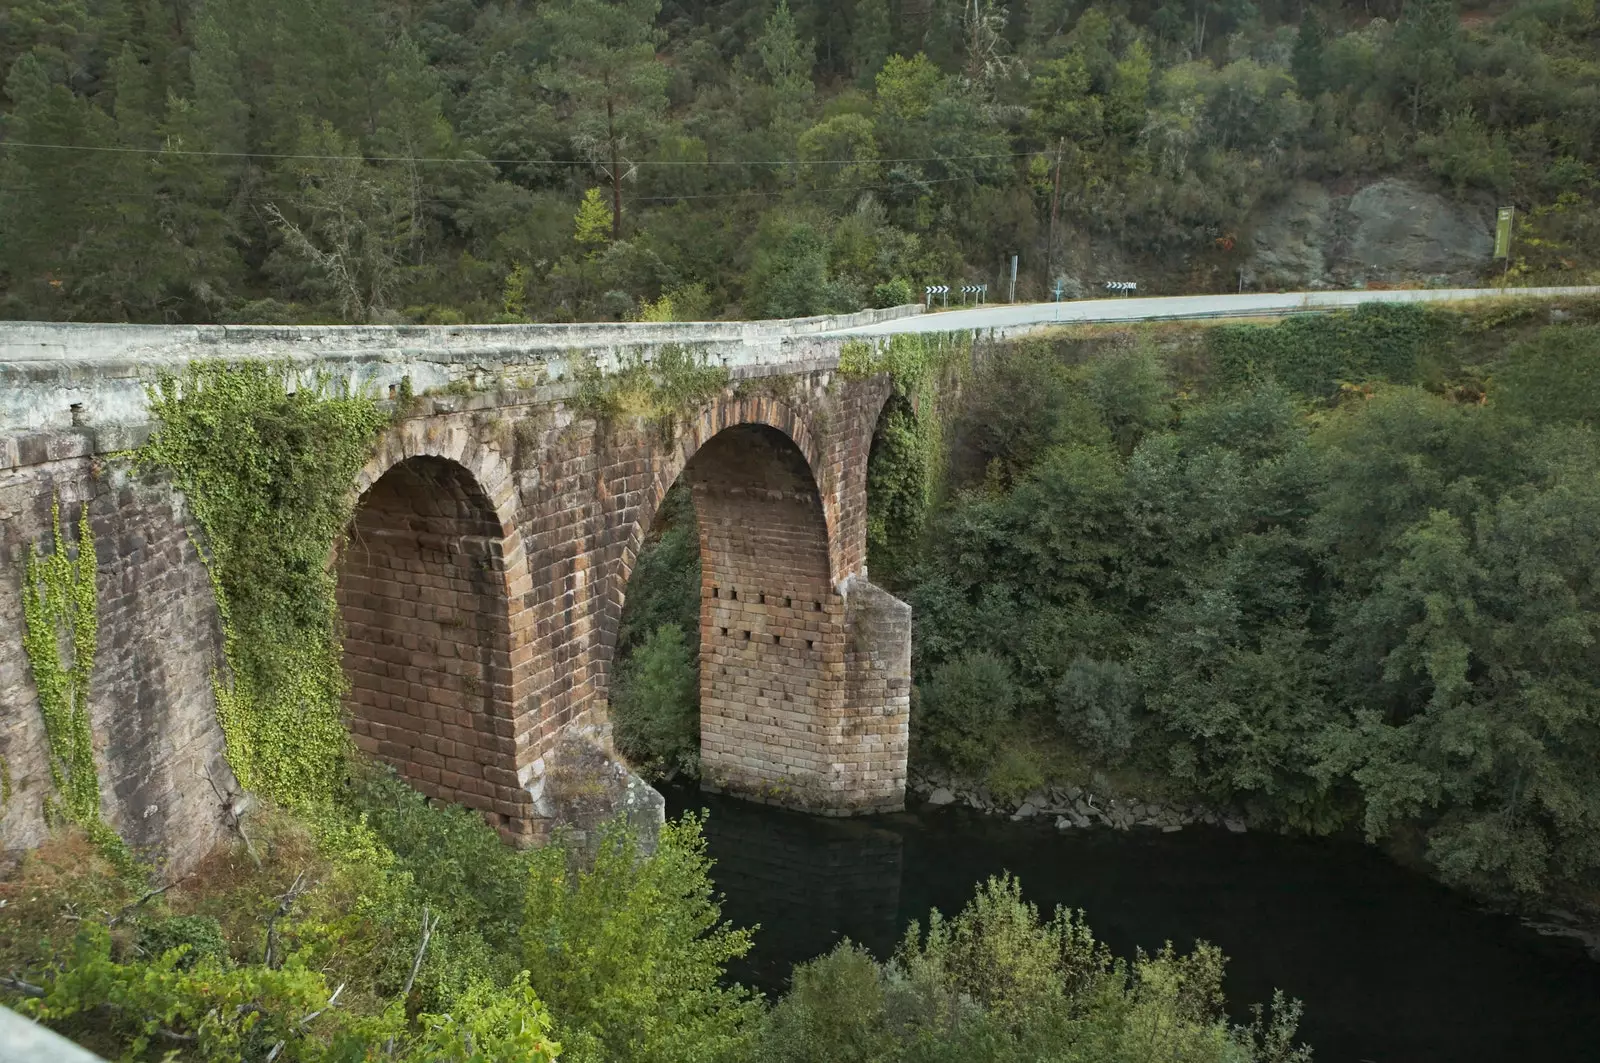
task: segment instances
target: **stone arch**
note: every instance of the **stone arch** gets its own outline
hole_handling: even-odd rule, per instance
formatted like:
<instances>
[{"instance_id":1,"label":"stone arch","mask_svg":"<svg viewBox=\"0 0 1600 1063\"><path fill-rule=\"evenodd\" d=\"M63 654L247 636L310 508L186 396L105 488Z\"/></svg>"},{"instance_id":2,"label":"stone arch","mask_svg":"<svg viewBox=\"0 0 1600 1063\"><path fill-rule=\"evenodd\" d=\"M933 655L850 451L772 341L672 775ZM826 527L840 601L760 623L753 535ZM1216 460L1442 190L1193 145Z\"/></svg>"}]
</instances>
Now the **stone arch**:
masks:
<instances>
[{"instance_id":1,"label":"stone arch","mask_svg":"<svg viewBox=\"0 0 1600 1063\"><path fill-rule=\"evenodd\" d=\"M413 424L393 435L358 480L360 495L338 563L338 600L342 616L351 726L357 746L394 766L414 787L429 796L478 809L507 836L517 840L535 832L531 800L518 782L528 728L516 711L529 655L525 604L530 580L515 520L510 472L494 452L457 445L447 432L429 436Z\"/></svg>"},{"instance_id":2,"label":"stone arch","mask_svg":"<svg viewBox=\"0 0 1600 1063\"><path fill-rule=\"evenodd\" d=\"M691 490L700 538L700 653L702 775L709 785L754 797L782 796L783 803L832 808L843 781L838 748L845 700L845 603L835 577L835 539L840 514L825 453L806 422L780 400L765 398L724 400L708 408L682 429L672 447L656 453L649 482L608 587L609 620L601 639L597 673L608 674L627 586L639 550L669 489L681 478Z\"/></svg>"},{"instance_id":3,"label":"stone arch","mask_svg":"<svg viewBox=\"0 0 1600 1063\"><path fill-rule=\"evenodd\" d=\"M837 508L829 506L821 472L824 467L822 451L807 422L789 405L773 398L744 399L718 400L699 411L694 419L680 429L663 459L657 462L641 506L622 553L620 568L614 581L616 592L613 599L619 608L638 553L666 495L701 448L725 430L741 426L765 426L783 434L804 459L822 504L824 521L830 543L837 523Z\"/></svg>"}]
</instances>

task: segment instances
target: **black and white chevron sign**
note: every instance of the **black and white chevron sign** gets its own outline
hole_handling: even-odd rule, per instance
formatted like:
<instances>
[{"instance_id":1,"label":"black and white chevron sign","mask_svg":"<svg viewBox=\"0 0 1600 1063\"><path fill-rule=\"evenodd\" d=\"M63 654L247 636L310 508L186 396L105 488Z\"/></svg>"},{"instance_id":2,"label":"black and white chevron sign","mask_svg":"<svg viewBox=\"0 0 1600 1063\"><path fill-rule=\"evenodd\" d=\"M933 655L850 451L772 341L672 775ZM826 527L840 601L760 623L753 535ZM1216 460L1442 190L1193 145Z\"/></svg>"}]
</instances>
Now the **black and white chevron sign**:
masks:
<instances>
[{"instance_id":1,"label":"black and white chevron sign","mask_svg":"<svg viewBox=\"0 0 1600 1063\"><path fill-rule=\"evenodd\" d=\"M929 296L949 294L950 289L949 285L930 285L925 288L925 294Z\"/></svg>"},{"instance_id":2,"label":"black and white chevron sign","mask_svg":"<svg viewBox=\"0 0 1600 1063\"><path fill-rule=\"evenodd\" d=\"M1107 290L1129 292L1137 290L1137 282L1125 281L1108 281L1104 283Z\"/></svg>"}]
</instances>

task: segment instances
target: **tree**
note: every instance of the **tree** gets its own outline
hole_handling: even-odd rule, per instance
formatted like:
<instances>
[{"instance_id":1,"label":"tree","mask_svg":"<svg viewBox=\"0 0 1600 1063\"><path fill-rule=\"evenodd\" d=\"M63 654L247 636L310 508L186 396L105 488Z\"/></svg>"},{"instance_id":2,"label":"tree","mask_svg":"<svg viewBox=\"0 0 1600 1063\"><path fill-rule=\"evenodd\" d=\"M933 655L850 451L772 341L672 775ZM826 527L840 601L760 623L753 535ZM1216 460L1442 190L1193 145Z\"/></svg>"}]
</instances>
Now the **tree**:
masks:
<instances>
[{"instance_id":1,"label":"tree","mask_svg":"<svg viewBox=\"0 0 1600 1063\"><path fill-rule=\"evenodd\" d=\"M1390 82L1409 105L1412 129L1420 129L1424 103L1442 99L1453 87L1460 33L1457 0L1406 0L1401 16L1384 54L1385 67Z\"/></svg>"},{"instance_id":2,"label":"tree","mask_svg":"<svg viewBox=\"0 0 1600 1063\"><path fill-rule=\"evenodd\" d=\"M574 219L575 228L574 241L591 257L596 256L615 231L614 211L605 203L599 188L590 188L585 193Z\"/></svg>"},{"instance_id":3,"label":"tree","mask_svg":"<svg viewBox=\"0 0 1600 1063\"><path fill-rule=\"evenodd\" d=\"M1329 33L1324 17L1315 6L1307 5L1301 17L1291 58L1290 68L1302 96L1312 99L1323 90L1325 79L1325 54Z\"/></svg>"},{"instance_id":4,"label":"tree","mask_svg":"<svg viewBox=\"0 0 1600 1063\"><path fill-rule=\"evenodd\" d=\"M598 167L612 188L612 240L621 240L624 219L622 185L633 169L629 153L654 134L666 106L667 71L656 57L655 47L658 37L654 24L660 8L660 0L559 0L544 11L544 25L551 54L553 82L563 100L558 110L572 126L571 141L578 151Z\"/></svg>"},{"instance_id":5,"label":"tree","mask_svg":"<svg viewBox=\"0 0 1600 1063\"><path fill-rule=\"evenodd\" d=\"M787 0L780 0L767 20L756 46L766 80L769 101L768 122L787 144L797 131L814 92L811 74L814 61L812 43L800 38Z\"/></svg>"},{"instance_id":6,"label":"tree","mask_svg":"<svg viewBox=\"0 0 1600 1063\"><path fill-rule=\"evenodd\" d=\"M850 46L851 71L859 84L869 87L892 49L892 25L888 0L856 0L851 19L852 32Z\"/></svg>"},{"instance_id":7,"label":"tree","mask_svg":"<svg viewBox=\"0 0 1600 1063\"><path fill-rule=\"evenodd\" d=\"M282 248L275 254L274 269L283 279L307 293L334 303L344 321L369 322L394 305L393 299L403 279L403 256L414 229L409 191L377 165L367 163L351 143L326 123L304 125L296 154L307 157L297 166L295 187L282 203L268 203L266 210L282 235Z\"/></svg>"}]
</instances>

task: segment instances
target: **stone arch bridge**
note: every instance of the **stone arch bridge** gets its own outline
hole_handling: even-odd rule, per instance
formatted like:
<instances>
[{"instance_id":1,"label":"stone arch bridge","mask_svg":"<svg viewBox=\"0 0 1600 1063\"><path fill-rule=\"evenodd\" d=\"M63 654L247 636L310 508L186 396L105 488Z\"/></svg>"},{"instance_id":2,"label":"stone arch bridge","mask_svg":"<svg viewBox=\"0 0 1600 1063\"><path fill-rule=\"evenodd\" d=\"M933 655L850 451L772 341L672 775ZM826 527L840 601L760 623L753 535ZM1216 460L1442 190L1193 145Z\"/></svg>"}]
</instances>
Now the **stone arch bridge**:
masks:
<instances>
[{"instance_id":1,"label":"stone arch bridge","mask_svg":"<svg viewBox=\"0 0 1600 1063\"><path fill-rule=\"evenodd\" d=\"M191 538L182 494L116 458L149 435L144 386L153 371L200 359L281 359L389 396L410 385L420 396L383 437L352 490L360 500L338 563L350 724L358 746L393 764L423 793L478 809L509 839L534 842L558 819L583 819L585 807L557 784L569 758L621 781L612 796L641 790L611 758L605 707L613 652L631 570L666 492L680 479L690 485L700 533L702 762L706 784L757 799L836 815L903 805L909 700L910 608L869 582L865 559L866 459L890 381L839 376L840 330L889 319L905 310L788 322L693 325L401 327L178 327L0 324L0 748L11 784L0 817L6 851L26 850L43 836L42 802L52 783L37 695L22 649L21 562L28 544L47 540L53 496L71 520L86 504L95 533L100 632L90 705L105 816L133 845L183 865L216 840L231 784L211 690L221 644L211 587ZM731 373L727 388L685 414L673 432L623 418L585 419L574 407L572 382L581 365L650 356L667 344L687 344Z\"/></svg>"}]
</instances>

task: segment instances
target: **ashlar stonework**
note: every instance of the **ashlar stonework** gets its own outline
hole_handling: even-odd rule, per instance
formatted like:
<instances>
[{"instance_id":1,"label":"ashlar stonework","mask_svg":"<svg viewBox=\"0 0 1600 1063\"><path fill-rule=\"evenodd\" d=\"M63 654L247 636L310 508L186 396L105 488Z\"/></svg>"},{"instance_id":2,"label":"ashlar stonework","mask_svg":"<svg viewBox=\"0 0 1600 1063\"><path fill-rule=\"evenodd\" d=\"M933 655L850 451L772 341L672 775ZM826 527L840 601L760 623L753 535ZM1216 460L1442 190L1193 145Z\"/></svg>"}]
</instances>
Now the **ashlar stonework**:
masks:
<instances>
[{"instance_id":1,"label":"ashlar stonework","mask_svg":"<svg viewBox=\"0 0 1600 1063\"><path fill-rule=\"evenodd\" d=\"M663 421L583 418L571 405L571 387L529 370L499 344L493 373L452 349L445 369L478 380L478 391L420 397L383 437L353 488L355 512L336 560L353 740L430 796L476 808L511 841L534 844L567 818L591 827L612 804L639 823L661 816L659 803L616 765L605 710L614 649L631 570L666 492L681 478L690 486L701 536L702 758L706 785L754 799L836 815L902 807L906 780L911 610L868 581L865 556L867 455L890 388L887 378L843 379L834 370L841 341L807 335L738 365L724 391ZM78 427L0 436L0 745L14 788L0 816L6 851L15 854L42 838L41 802L50 784L38 704L20 644L20 556L47 535L50 498L59 491L69 517L87 502L97 536L102 646L94 677L94 724L107 819L137 846L183 867L195 861L226 829L221 796L232 793L210 683L222 661L215 607L180 494L157 478L136 481L125 460L107 458L149 430L123 421L97 425L92 404L74 412ZM362 352L361 379L384 395L383 356ZM427 354L408 349L394 364L412 367Z\"/></svg>"}]
</instances>

